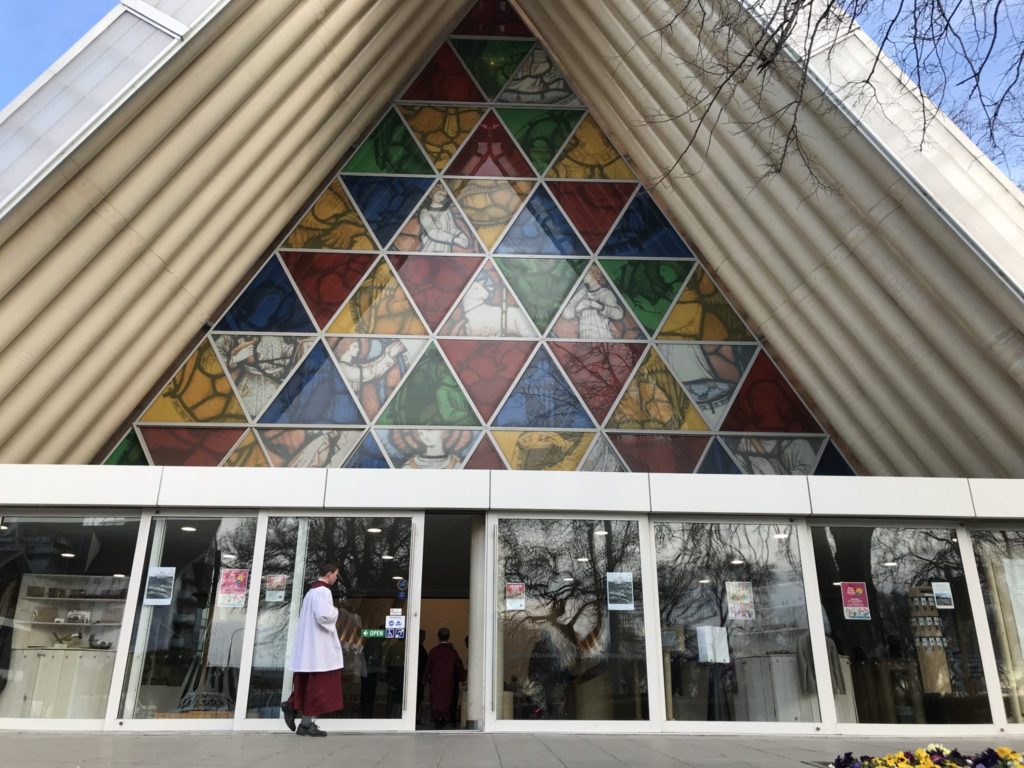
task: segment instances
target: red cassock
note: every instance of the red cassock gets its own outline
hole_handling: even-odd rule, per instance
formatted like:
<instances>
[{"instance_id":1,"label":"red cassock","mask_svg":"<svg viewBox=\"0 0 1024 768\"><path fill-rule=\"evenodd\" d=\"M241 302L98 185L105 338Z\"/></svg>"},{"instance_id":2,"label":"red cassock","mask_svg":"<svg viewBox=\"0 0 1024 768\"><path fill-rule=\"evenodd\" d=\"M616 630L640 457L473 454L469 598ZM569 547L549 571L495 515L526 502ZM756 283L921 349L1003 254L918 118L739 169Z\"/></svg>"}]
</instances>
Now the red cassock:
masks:
<instances>
[{"instance_id":1,"label":"red cassock","mask_svg":"<svg viewBox=\"0 0 1024 768\"><path fill-rule=\"evenodd\" d=\"M465 679L465 669L458 653L450 643L442 642L429 652L427 663L426 680L430 687L430 701L432 716L435 720L448 718L460 682Z\"/></svg>"}]
</instances>

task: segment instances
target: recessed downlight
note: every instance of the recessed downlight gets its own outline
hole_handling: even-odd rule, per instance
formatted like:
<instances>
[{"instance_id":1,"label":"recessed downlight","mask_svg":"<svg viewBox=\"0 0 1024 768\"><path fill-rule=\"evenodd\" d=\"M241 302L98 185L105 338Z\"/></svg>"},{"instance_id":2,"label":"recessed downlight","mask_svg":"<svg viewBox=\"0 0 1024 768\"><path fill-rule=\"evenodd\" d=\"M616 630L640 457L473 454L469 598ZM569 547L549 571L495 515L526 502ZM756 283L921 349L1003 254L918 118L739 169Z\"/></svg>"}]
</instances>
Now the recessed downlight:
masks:
<instances>
[{"instance_id":1,"label":"recessed downlight","mask_svg":"<svg viewBox=\"0 0 1024 768\"><path fill-rule=\"evenodd\" d=\"M737 558L732 559L730 562L731 565L740 565L745 563L746 562L742 559L737 557Z\"/></svg>"},{"instance_id":2,"label":"recessed downlight","mask_svg":"<svg viewBox=\"0 0 1024 768\"><path fill-rule=\"evenodd\" d=\"M574 582L575 580L574 578L570 577L563 577L562 581L563 580L565 582Z\"/></svg>"},{"instance_id":3,"label":"recessed downlight","mask_svg":"<svg viewBox=\"0 0 1024 768\"><path fill-rule=\"evenodd\" d=\"M701 584L708 584L712 581L711 580L706 578L704 579L700 579L699 582Z\"/></svg>"},{"instance_id":4,"label":"recessed downlight","mask_svg":"<svg viewBox=\"0 0 1024 768\"><path fill-rule=\"evenodd\" d=\"M596 530L594 534L596 536L606 536L610 534L607 530L599 529L601 530Z\"/></svg>"},{"instance_id":5,"label":"recessed downlight","mask_svg":"<svg viewBox=\"0 0 1024 768\"><path fill-rule=\"evenodd\" d=\"M115 573L111 575L114 578L126 578L126 575L121 573Z\"/></svg>"},{"instance_id":6,"label":"recessed downlight","mask_svg":"<svg viewBox=\"0 0 1024 768\"><path fill-rule=\"evenodd\" d=\"M228 553L222 553L221 557L223 561L224 560L232 560L236 559L236 555Z\"/></svg>"},{"instance_id":7,"label":"recessed downlight","mask_svg":"<svg viewBox=\"0 0 1024 768\"><path fill-rule=\"evenodd\" d=\"M367 532L373 534L378 534L382 532L382 529L377 527L371 527L367 529Z\"/></svg>"},{"instance_id":8,"label":"recessed downlight","mask_svg":"<svg viewBox=\"0 0 1024 768\"><path fill-rule=\"evenodd\" d=\"M0 524L0 531L4 531L9 530L9 527L6 525Z\"/></svg>"},{"instance_id":9,"label":"recessed downlight","mask_svg":"<svg viewBox=\"0 0 1024 768\"><path fill-rule=\"evenodd\" d=\"M198 529L194 527L189 525L184 525L186 526L181 526L180 530L184 532L188 532L189 533L198 531L196 530Z\"/></svg>"},{"instance_id":10,"label":"recessed downlight","mask_svg":"<svg viewBox=\"0 0 1024 768\"><path fill-rule=\"evenodd\" d=\"M575 559L579 562L589 562L589 557L579 557Z\"/></svg>"},{"instance_id":11,"label":"recessed downlight","mask_svg":"<svg viewBox=\"0 0 1024 768\"><path fill-rule=\"evenodd\" d=\"M394 575L396 576L392 576L392 579L396 581L398 581L402 580L403 577L399 575Z\"/></svg>"},{"instance_id":12,"label":"recessed downlight","mask_svg":"<svg viewBox=\"0 0 1024 768\"><path fill-rule=\"evenodd\" d=\"M885 567L897 567L898 563L894 561L888 561L881 564Z\"/></svg>"},{"instance_id":13,"label":"recessed downlight","mask_svg":"<svg viewBox=\"0 0 1024 768\"><path fill-rule=\"evenodd\" d=\"M394 556L387 554L380 556L384 560L393 560Z\"/></svg>"},{"instance_id":14,"label":"recessed downlight","mask_svg":"<svg viewBox=\"0 0 1024 768\"><path fill-rule=\"evenodd\" d=\"M75 558L75 554L70 552L64 552L59 555L63 558L68 559L73 559Z\"/></svg>"},{"instance_id":15,"label":"recessed downlight","mask_svg":"<svg viewBox=\"0 0 1024 768\"><path fill-rule=\"evenodd\" d=\"M789 538L789 533L780 532L773 535L774 538L778 540L784 540Z\"/></svg>"}]
</instances>

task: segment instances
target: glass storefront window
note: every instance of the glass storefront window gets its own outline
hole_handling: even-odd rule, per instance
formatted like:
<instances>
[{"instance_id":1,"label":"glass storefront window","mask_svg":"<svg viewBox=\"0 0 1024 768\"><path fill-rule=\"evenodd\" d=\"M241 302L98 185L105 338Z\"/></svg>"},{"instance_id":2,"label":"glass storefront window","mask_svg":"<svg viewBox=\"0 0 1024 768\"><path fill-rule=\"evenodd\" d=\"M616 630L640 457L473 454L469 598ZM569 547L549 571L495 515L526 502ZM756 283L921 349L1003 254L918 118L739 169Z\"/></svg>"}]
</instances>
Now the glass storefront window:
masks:
<instances>
[{"instance_id":1,"label":"glass storefront window","mask_svg":"<svg viewBox=\"0 0 1024 768\"><path fill-rule=\"evenodd\" d=\"M340 576L333 589L339 613L337 628L344 653L343 690L344 710L324 717L359 718L398 718L402 717L407 649L405 630L387 629L385 624L407 619L412 523L411 518L325 517L277 517L269 519L247 711L248 718L281 718L280 702L291 693L292 673L290 667L291 645L303 595L325 560L340 564Z\"/></svg>"},{"instance_id":2,"label":"glass storefront window","mask_svg":"<svg viewBox=\"0 0 1024 768\"><path fill-rule=\"evenodd\" d=\"M657 564L666 714L669 720L756 721L820 721L797 536L788 525L661 522L654 524Z\"/></svg>"},{"instance_id":3,"label":"glass storefront window","mask_svg":"<svg viewBox=\"0 0 1024 768\"><path fill-rule=\"evenodd\" d=\"M812 532L818 579L823 606L829 659L832 670L838 721L846 722L939 724L992 722L956 532L950 529L873 526L814 526Z\"/></svg>"},{"instance_id":4,"label":"glass storefront window","mask_svg":"<svg viewBox=\"0 0 1024 768\"><path fill-rule=\"evenodd\" d=\"M991 631L1006 714L1009 722L1024 723L1024 529L972 529L971 533L989 625Z\"/></svg>"},{"instance_id":5,"label":"glass storefront window","mask_svg":"<svg viewBox=\"0 0 1024 768\"><path fill-rule=\"evenodd\" d=\"M193 518L154 518L152 523L130 655L120 715L127 718L233 718L236 699L256 523L256 516L209 517Z\"/></svg>"},{"instance_id":6,"label":"glass storefront window","mask_svg":"<svg viewBox=\"0 0 1024 768\"><path fill-rule=\"evenodd\" d=\"M497 563L497 672L498 717L502 719L603 720L642 720L649 719L639 533L638 522L614 520L504 519L498 522Z\"/></svg>"},{"instance_id":7,"label":"glass storefront window","mask_svg":"<svg viewBox=\"0 0 1024 768\"><path fill-rule=\"evenodd\" d=\"M93 510L90 517L29 517L5 516L0 525L0 717L53 718L102 718L105 714L139 526L138 517Z\"/></svg>"}]
</instances>

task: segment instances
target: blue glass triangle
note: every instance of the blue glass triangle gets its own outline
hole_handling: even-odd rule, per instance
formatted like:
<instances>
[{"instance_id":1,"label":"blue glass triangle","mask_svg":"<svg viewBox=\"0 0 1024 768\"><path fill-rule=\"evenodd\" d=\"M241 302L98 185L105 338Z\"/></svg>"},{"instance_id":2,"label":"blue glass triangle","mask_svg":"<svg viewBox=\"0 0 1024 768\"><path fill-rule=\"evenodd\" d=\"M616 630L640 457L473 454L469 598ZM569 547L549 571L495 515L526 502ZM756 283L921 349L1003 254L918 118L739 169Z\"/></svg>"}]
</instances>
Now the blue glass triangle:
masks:
<instances>
[{"instance_id":1,"label":"blue glass triangle","mask_svg":"<svg viewBox=\"0 0 1024 768\"><path fill-rule=\"evenodd\" d=\"M587 255L587 250L545 188L540 186L521 211L497 248L496 253L503 254L553 255Z\"/></svg>"},{"instance_id":2,"label":"blue glass triangle","mask_svg":"<svg viewBox=\"0 0 1024 768\"><path fill-rule=\"evenodd\" d=\"M344 468L390 468L372 434L368 432L363 439L358 447L345 463Z\"/></svg>"},{"instance_id":3,"label":"blue glass triangle","mask_svg":"<svg viewBox=\"0 0 1024 768\"><path fill-rule=\"evenodd\" d=\"M707 452L697 472L700 474L742 474L741 470L737 466L728 453L718 440L714 440Z\"/></svg>"},{"instance_id":4,"label":"blue glass triangle","mask_svg":"<svg viewBox=\"0 0 1024 768\"><path fill-rule=\"evenodd\" d=\"M342 177L355 203L357 204L381 245L386 246L399 228L405 221L413 208L424 196L428 188L436 182L431 178L390 177L386 176L354 176L346 175Z\"/></svg>"},{"instance_id":5,"label":"blue glass triangle","mask_svg":"<svg viewBox=\"0 0 1024 768\"><path fill-rule=\"evenodd\" d=\"M580 401L556 366L547 350L542 347L528 366L494 420L494 425L504 427L571 428L592 428L594 425Z\"/></svg>"},{"instance_id":6,"label":"blue glass triangle","mask_svg":"<svg viewBox=\"0 0 1024 768\"><path fill-rule=\"evenodd\" d=\"M266 424L365 424L337 368L322 343L318 342L300 365L262 416L260 422Z\"/></svg>"},{"instance_id":7,"label":"blue glass triangle","mask_svg":"<svg viewBox=\"0 0 1024 768\"><path fill-rule=\"evenodd\" d=\"M646 191L641 189L629 205L612 232L601 251L601 256L631 257L652 257L693 258L692 253Z\"/></svg>"},{"instance_id":8,"label":"blue glass triangle","mask_svg":"<svg viewBox=\"0 0 1024 768\"><path fill-rule=\"evenodd\" d=\"M316 332L317 328L313 324L278 259L273 256L235 301L216 327L216 331Z\"/></svg>"},{"instance_id":9,"label":"blue glass triangle","mask_svg":"<svg viewBox=\"0 0 1024 768\"><path fill-rule=\"evenodd\" d=\"M815 472L815 476L853 476L856 474L843 457L830 439L822 454Z\"/></svg>"}]
</instances>

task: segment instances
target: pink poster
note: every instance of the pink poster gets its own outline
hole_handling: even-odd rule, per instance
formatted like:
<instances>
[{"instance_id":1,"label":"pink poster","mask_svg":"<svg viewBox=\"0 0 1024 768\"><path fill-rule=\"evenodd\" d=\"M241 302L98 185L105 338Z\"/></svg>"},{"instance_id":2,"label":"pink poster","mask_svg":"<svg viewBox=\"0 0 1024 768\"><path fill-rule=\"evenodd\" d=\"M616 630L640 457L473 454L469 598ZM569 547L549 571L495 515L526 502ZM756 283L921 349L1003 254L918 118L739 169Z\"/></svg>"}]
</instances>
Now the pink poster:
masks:
<instances>
[{"instance_id":1,"label":"pink poster","mask_svg":"<svg viewBox=\"0 0 1024 768\"><path fill-rule=\"evenodd\" d=\"M220 570L220 579L218 588L217 605L221 607L227 607L232 608L245 606L245 602L249 573L247 569L225 569Z\"/></svg>"},{"instance_id":2,"label":"pink poster","mask_svg":"<svg viewBox=\"0 0 1024 768\"><path fill-rule=\"evenodd\" d=\"M871 618L868 600L868 596L865 582L840 582L844 615L847 620L870 620Z\"/></svg>"}]
</instances>

